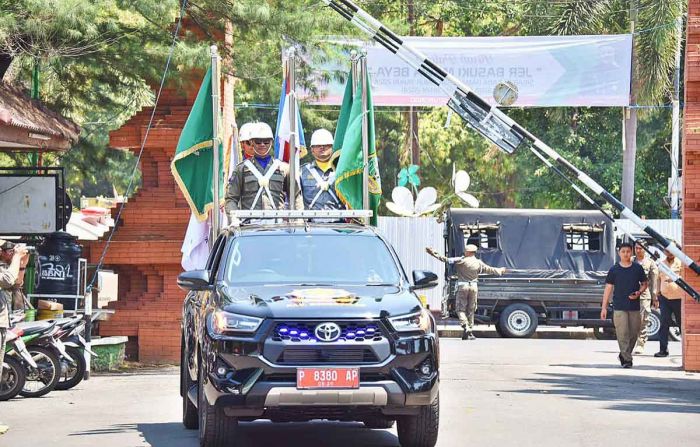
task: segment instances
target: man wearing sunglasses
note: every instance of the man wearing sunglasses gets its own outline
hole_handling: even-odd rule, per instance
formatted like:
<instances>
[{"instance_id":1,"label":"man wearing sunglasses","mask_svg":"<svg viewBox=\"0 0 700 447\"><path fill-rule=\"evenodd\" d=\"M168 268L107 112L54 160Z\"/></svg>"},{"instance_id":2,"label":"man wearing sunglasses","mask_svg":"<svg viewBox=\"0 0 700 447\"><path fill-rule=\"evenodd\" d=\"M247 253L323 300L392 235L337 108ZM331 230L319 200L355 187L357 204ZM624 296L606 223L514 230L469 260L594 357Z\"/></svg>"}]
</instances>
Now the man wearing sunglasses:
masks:
<instances>
[{"instance_id":1,"label":"man wearing sunglasses","mask_svg":"<svg viewBox=\"0 0 700 447\"><path fill-rule=\"evenodd\" d=\"M253 157L242 162L235 169L229 181L225 198L225 207L227 214L237 210L267 210L284 209L286 203L290 201L289 194L289 164L272 157L271 152L273 137L272 129L265 123L255 123L251 129L250 138L253 144ZM298 193L294 200L296 209L303 209L302 196ZM237 220L230 216L232 223Z\"/></svg>"},{"instance_id":2,"label":"man wearing sunglasses","mask_svg":"<svg viewBox=\"0 0 700 447\"><path fill-rule=\"evenodd\" d=\"M239 140L240 144L243 154L243 159L250 159L254 157L254 144L251 136L253 129L258 123L249 122L242 125L239 131Z\"/></svg>"},{"instance_id":3,"label":"man wearing sunglasses","mask_svg":"<svg viewBox=\"0 0 700 447\"><path fill-rule=\"evenodd\" d=\"M2 382L5 372L2 366L4 358L6 337L7 330L9 327L9 316L12 299L13 288L19 283L20 274L24 274L23 264L28 252L23 245L17 245L11 242L0 239L0 383ZM7 426L0 423L0 436L9 430Z\"/></svg>"},{"instance_id":4,"label":"man wearing sunglasses","mask_svg":"<svg viewBox=\"0 0 700 447\"><path fill-rule=\"evenodd\" d=\"M336 210L344 208L335 191L335 172L332 160L334 136L326 129L318 129L313 133L310 144L311 152L315 160L302 166L300 182L305 209L316 210Z\"/></svg>"}]
</instances>

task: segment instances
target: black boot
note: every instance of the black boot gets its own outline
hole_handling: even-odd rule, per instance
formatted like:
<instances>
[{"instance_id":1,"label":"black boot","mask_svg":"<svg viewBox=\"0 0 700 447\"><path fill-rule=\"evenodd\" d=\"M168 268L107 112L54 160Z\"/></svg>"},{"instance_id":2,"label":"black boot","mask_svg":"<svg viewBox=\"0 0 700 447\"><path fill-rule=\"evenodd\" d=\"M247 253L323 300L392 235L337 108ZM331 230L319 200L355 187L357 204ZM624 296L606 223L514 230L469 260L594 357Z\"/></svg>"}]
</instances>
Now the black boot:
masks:
<instances>
[{"instance_id":1,"label":"black boot","mask_svg":"<svg viewBox=\"0 0 700 447\"><path fill-rule=\"evenodd\" d=\"M668 357L669 355L668 351L666 350L660 350L660 351L654 354L654 357L660 358L661 357Z\"/></svg>"},{"instance_id":2,"label":"black boot","mask_svg":"<svg viewBox=\"0 0 700 447\"><path fill-rule=\"evenodd\" d=\"M466 328L463 328L463 333L461 339L464 340L468 340L468 338L470 333L468 332Z\"/></svg>"}]
</instances>

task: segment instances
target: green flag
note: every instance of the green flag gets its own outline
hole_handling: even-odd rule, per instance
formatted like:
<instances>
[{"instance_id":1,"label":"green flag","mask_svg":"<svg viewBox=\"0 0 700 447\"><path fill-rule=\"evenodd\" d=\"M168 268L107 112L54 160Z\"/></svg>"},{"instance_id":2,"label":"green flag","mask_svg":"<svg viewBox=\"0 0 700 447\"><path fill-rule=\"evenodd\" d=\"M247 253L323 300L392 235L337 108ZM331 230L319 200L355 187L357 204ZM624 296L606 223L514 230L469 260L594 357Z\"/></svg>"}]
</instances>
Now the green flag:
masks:
<instances>
[{"instance_id":1,"label":"green flag","mask_svg":"<svg viewBox=\"0 0 700 447\"><path fill-rule=\"evenodd\" d=\"M192 211L200 221L206 220L209 210L213 208L213 189L212 185L213 175L212 143L213 135L212 78L212 71L210 66L203 80L197 96L180 136L174 157L171 163L171 171L177 184L180 188ZM223 190L224 171L225 161L222 155L223 147L219 144L220 189L220 195Z\"/></svg>"},{"instance_id":2,"label":"green flag","mask_svg":"<svg viewBox=\"0 0 700 447\"><path fill-rule=\"evenodd\" d=\"M347 96L348 88L346 88L346 95L336 131L336 143L342 134L342 147L336 171L336 191L338 196L348 209L363 209L363 161L362 138L362 122L363 118L361 88L359 85L351 102L351 108L346 120L343 113L348 102ZM377 156L375 146L375 135L373 105L370 84L368 77L367 84L368 143L368 170L369 208L374 212L371 221L371 225L377 225L377 214L382 192ZM345 129L340 127L347 122ZM351 84L350 78L347 84Z\"/></svg>"},{"instance_id":3,"label":"green flag","mask_svg":"<svg viewBox=\"0 0 700 447\"><path fill-rule=\"evenodd\" d=\"M353 86L352 73L349 71L340 112L334 137L333 154L334 158L338 156L339 152L342 148L349 121L353 102Z\"/></svg>"}]
</instances>

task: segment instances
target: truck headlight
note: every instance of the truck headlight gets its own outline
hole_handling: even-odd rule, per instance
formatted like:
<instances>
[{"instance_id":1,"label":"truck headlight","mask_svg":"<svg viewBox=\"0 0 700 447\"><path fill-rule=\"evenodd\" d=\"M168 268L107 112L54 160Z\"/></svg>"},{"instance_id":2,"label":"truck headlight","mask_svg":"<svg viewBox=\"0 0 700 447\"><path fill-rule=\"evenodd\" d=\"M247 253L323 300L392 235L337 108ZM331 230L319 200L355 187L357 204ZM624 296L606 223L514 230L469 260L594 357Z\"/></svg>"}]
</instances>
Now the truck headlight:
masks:
<instances>
[{"instance_id":1,"label":"truck headlight","mask_svg":"<svg viewBox=\"0 0 700 447\"><path fill-rule=\"evenodd\" d=\"M212 314L210 326L213 333L218 335L222 335L240 333L254 333L262 323L263 319L260 318L235 314L223 311L217 311Z\"/></svg>"},{"instance_id":2,"label":"truck headlight","mask_svg":"<svg viewBox=\"0 0 700 447\"><path fill-rule=\"evenodd\" d=\"M429 311L424 309L419 312L407 315L390 318L389 321L392 327L398 332L419 332L425 334L432 333L433 331Z\"/></svg>"}]
</instances>

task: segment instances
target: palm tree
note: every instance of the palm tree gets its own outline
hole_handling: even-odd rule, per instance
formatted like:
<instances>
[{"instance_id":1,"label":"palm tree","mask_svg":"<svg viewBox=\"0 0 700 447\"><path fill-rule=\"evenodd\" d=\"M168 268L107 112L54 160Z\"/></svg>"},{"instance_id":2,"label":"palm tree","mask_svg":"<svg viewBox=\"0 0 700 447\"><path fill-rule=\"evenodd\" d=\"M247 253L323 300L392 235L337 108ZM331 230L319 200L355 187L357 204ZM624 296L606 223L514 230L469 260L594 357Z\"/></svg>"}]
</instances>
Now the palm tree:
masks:
<instances>
[{"instance_id":1,"label":"palm tree","mask_svg":"<svg viewBox=\"0 0 700 447\"><path fill-rule=\"evenodd\" d=\"M676 48L682 36L674 32L677 21L681 20L686 10L686 2L682 0L565 0L549 6L543 23L541 15L548 1L530 3L530 10L540 15L538 22L534 26L549 34L567 35L590 34L609 34L630 32L634 20L634 34L631 100L632 105L640 104L659 104L668 102L672 93ZM625 147L623 156L622 202L632 210L634 198L634 178L636 155L637 109L633 107L625 110Z\"/></svg>"}]
</instances>

